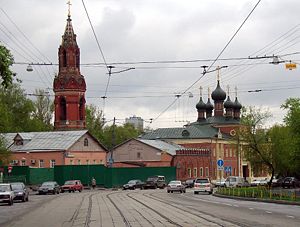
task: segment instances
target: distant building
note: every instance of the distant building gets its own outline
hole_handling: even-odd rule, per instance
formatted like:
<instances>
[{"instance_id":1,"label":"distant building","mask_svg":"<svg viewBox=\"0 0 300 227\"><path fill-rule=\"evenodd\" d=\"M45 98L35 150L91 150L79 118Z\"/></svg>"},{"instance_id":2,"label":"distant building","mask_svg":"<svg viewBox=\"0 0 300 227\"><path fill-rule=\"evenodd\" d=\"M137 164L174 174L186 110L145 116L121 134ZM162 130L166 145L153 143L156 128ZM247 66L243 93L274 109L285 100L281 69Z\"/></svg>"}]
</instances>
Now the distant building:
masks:
<instances>
[{"instance_id":1,"label":"distant building","mask_svg":"<svg viewBox=\"0 0 300 227\"><path fill-rule=\"evenodd\" d=\"M134 127L135 128L142 131L143 129L144 120L140 117L136 117L135 115L131 117L125 119L125 123L127 123L133 125Z\"/></svg>"}]
</instances>

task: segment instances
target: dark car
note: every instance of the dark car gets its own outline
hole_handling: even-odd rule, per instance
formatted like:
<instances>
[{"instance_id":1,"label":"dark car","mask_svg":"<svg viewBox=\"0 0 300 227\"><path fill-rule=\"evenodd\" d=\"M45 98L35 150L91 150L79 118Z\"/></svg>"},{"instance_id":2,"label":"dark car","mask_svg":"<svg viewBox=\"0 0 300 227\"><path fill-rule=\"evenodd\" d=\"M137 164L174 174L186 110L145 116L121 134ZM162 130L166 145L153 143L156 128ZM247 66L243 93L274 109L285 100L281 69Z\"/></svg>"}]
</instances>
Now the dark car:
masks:
<instances>
[{"instance_id":1,"label":"dark car","mask_svg":"<svg viewBox=\"0 0 300 227\"><path fill-rule=\"evenodd\" d=\"M128 183L123 185L123 190L130 189L134 190L134 189L138 188L142 189L144 185L144 183L140 180L130 180Z\"/></svg>"},{"instance_id":2,"label":"dark car","mask_svg":"<svg viewBox=\"0 0 300 227\"><path fill-rule=\"evenodd\" d=\"M195 179L189 179L185 181L185 187L188 188L193 188L194 186Z\"/></svg>"},{"instance_id":3,"label":"dark car","mask_svg":"<svg viewBox=\"0 0 300 227\"><path fill-rule=\"evenodd\" d=\"M15 195L14 200L22 200L20 201L25 202L29 200L29 192L24 183L22 182L13 182L15 183L11 183L12 190L13 190Z\"/></svg>"},{"instance_id":4,"label":"dark car","mask_svg":"<svg viewBox=\"0 0 300 227\"><path fill-rule=\"evenodd\" d=\"M49 194L47 193L55 194L59 194L60 190L60 187L57 182L53 181L48 181L50 182L45 182L39 187L38 192L40 194Z\"/></svg>"},{"instance_id":5,"label":"dark car","mask_svg":"<svg viewBox=\"0 0 300 227\"><path fill-rule=\"evenodd\" d=\"M282 187L285 188L285 187L289 188L293 187L292 188L300 187L300 182L297 178L293 177L288 177L284 178L284 179L282 183Z\"/></svg>"},{"instance_id":6,"label":"dark car","mask_svg":"<svg viewBox=\"0 0 300 227\"><path fill-rule=\"evenodd\" d=\"M68 182L67 180L61 188L61 192L67 191L72 192L79 191L80 193L83 189L83 186L80 180L69 180Z\"/></svg>"},{"instance_id":7,"label":"dark car","mask_svg":"<svg viewBox=\"0 0 300 227\"><path fill-rule=\"evenodd\" d=\"M162 189L166 187L165 177L163 176L151 176L150 178L149 176L145 183L143 187L143 189L151 188L153 189L160 188Z\"/></svg>"}]
</instances>

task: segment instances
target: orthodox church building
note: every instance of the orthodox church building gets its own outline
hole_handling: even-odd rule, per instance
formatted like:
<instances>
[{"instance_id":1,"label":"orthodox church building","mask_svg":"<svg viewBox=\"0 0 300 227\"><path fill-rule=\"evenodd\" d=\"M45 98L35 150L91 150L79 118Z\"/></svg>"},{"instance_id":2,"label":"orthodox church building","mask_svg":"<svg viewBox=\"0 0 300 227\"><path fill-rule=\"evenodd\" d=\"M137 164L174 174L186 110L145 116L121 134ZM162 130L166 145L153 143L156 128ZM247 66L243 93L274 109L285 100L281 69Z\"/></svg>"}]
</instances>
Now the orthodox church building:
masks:
<instances>
[{"instance_id":1,"label":"orthodox church building","mask_svg":"<svg viewBox=\"0 0 300 227\"><path fill-rule=\"evenodd\" d=\"M196 105L198 116L195 122L188 124L183 127L175 128L159 128L151 132L142 135L140 139L155 140L161 140L177 144L183 147L177 150L173 158L172 165L177 167L177 178L181 180L185 180L189 178L204 177L209 177L213 180L224 178L231 175L236 176L250 177L248 173L251 173L249 163L242 158L242 145L235 139L236 131L240 126L240 113L242 106L238 100L237 91L235 93L235 100L232 102L229 94L229 87L227 93L221 88L219 76L218 76L216 89L211 94L208 89L208 98L205 103L202 96L202 88L200 88L200 97L199 101ZM217 163L220 159L224 161L222 169L218 168Z\"/></svg>"},{"instance_id":2,"label":"orthodox church building","mask_svg":"<svg viewBox=\"0 0 300 227\"><path fill-rule=\"evenodd\" d=\"M95 138L86 130L85 109L85 97L86 85L84 77L80 72L80 50L77 44L76 35L74 32L70 13L69 12L66 26L58 52L59 68L58 75L54 78L53 89L55 96L54 104L55 108L54 131L48 132L25 132L7 133L3 135L6 140L7 146L12 152L12 165L28 166L41 168L46 167L53 167L56 165L106 164L107 149Z\"/></svg>"}]
</instances>

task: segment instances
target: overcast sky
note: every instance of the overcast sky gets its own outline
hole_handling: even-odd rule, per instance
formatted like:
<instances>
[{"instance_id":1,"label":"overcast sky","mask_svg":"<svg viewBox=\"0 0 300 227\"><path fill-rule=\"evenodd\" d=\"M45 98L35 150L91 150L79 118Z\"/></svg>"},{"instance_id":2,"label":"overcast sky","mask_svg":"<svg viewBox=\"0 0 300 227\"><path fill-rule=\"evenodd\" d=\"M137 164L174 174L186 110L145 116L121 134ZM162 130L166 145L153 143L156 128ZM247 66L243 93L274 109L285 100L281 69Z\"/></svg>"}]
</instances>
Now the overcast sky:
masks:
<instances>
[{"instance_id":1,"label":"overcast sky","mask_svg":"<svg viewBox=\"0 0 300 227\"><path fill-rule=\"evenodd\" d=\"M164 61L212 60L216 58L259 0L107 0L84 0L84 2L107 63L130 63L115 65L113 72L135 67L135 69L112 75L107 91L105 107L101 98L104 94L108 79L107 70L103 65L104 61L98 47L81 0L73 0L71 8L72 22L81 54L81 73L85 77L87 88L86 96L87 104L93 104L104 110L106 120L116 117L120 123L127 117L135 115L141 117L146 121L145 125L153 128L183 126L187 121L194 122L197 118L196 105L199 99L199 87L203 86L203 99L207 102L207 88L214 90L216 86L216 72L208 73L203 77L171 106L177 95L182 93L201 77L203 70L201 66L206 65L210 66L213 61L205 61L170 63L154 63ZM22 87L30 95L36 89L49 89L53 96L52 83L54 75L58 70L57 63L58 48L65 28L68 10L67 0L0 0L0 41L10 49L17 63L53 63L53 66L34 66L34 72L26 72L26 64L14 64L13 69L19 78L23 80ZM220 58L226 59L276 55L283 61L290 60L300 64L300 55L295 53L300 51L300 27L299 20L300 0L262 0ZM230 86L231 101L235 98L234 87L238 86L238 98L243 105L260 107L272 111L273 117L270 123L281 122L285 112L279 108L288 97L299 97L300 81L299 67L295 70L285 70L285 62L278 65L268 64L274 59L219 60L213 64L212 70L219 66L229 66L220 71L220 80L222 88L227 92L226 86ZM151 118L155 119L151 125L147 123ZM153 63L135 64L144 61ZM249 92L258 89L262 92ZM95 63L102 63L99 68Z\"/></svg>"}]
</instances>

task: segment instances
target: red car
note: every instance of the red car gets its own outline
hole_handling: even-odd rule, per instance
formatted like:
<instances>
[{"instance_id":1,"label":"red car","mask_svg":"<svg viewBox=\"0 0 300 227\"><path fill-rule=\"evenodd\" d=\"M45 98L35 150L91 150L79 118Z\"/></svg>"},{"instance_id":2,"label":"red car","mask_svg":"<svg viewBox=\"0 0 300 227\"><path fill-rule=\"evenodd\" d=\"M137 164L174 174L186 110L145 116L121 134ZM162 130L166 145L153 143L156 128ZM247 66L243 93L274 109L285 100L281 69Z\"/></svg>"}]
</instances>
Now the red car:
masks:
<instances>
[{"instance_id":1,"label":"red car","mask_svg":"<svg viewBox=\"0 0 300 227\"><path fill-rule=\"evenodd\" d=\"M77 191L81 192L83 190L83 186L80 180L69 180L68 182L67 180L61 188L61 192L63 193L65 191L73 192Z\"/></svg>"}]
</instances>

